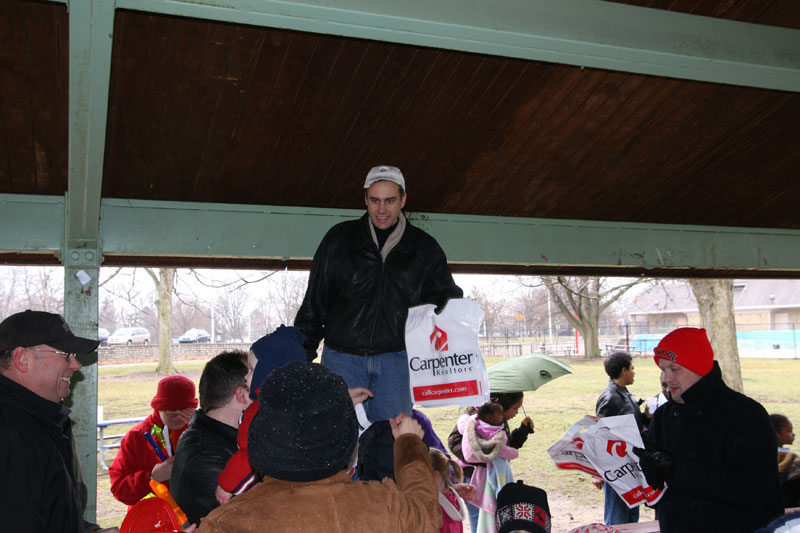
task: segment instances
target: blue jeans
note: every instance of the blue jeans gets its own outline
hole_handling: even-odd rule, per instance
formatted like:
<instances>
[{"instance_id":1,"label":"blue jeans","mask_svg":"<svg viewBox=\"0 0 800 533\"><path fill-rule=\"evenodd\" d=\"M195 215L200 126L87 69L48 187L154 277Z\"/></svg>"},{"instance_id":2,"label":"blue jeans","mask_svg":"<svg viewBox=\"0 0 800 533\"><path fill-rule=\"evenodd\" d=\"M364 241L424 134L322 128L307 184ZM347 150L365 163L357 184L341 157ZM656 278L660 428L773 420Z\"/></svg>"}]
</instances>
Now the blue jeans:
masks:
<instances>
[{"instance_id":1,"label":"blue jeans","mask_svg":"<svg viewBox=\"0 0 800 533\"><path fill-rule=\"evenodd\" d=\"M627 505L611 486L607 481L603 486L605 499L604 510L604 523L607 525L613 525L638 522L639 518L639 506L629 509Z\"/></svg>"},{"instance_id":2,"label":"blue jeans","mask_svg":"<svg viewBox=\"0 0 800 533\"><path fill-rule=\"evenodd\" d=\"M371 423L389 419L403 412L411 414L412 405L409 384L407 356L405 351L387 353L370 356L360 356L335 351L324 346L320 363L342 376L349 388L366 387L375 395L364 403L365 410Z\"/></svg>"}]
</instances>

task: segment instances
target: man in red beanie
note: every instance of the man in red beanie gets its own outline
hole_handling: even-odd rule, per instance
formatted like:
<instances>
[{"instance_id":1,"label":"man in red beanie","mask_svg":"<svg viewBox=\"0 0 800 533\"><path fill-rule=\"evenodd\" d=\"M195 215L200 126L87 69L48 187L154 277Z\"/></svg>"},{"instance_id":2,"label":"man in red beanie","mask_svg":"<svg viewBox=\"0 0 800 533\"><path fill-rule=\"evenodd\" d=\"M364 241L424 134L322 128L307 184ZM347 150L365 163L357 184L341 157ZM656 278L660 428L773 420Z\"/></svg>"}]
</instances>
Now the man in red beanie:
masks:
<instances>
[{"instance_id":1,"label":"man in red beanie","mask_svg":"<svg viewBox=\"0 0 800 533\"><path fill-rule=\"evenodd\" d=\"M109 469L112 494L120 501L132 506L151 492L149 482L151 478L168 486L174 459L173 455L180 436L186 430L198 403L195 393L195 385L190 379L179 375L171 375L161 379L158 384L157 392L151 402L154 412L142 422L131 428L121 440L119 451Z\"/></svg>"},{"instance_id":2,"label":"man in red beanie","mask_svg":"<svg viewBox=\"0 0 800 533\"><path fill-rule=\"evenodd\" d=\"M776 438L766 411L758 402L729 388L724 382L705 330L696 328L680 328L666 335L655 349L655 361L662 371L662 381L668 385L671 400L654 412L645 449L635 448L647 480L653 487L660 488L666 483L667 489L656 507L661 533L684 533L717 531L732 532L752 532L783 513L782 498L778 479Z\"/></svg>"}]
</instances>

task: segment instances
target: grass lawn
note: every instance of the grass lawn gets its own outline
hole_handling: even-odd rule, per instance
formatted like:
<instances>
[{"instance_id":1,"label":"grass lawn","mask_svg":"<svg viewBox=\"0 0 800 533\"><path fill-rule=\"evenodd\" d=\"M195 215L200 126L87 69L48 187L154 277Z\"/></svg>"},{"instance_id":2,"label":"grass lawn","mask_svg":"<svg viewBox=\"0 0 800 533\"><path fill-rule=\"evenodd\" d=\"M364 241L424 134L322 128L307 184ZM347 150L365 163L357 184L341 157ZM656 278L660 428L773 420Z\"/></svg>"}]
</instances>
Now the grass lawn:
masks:
<instances>
[{"instance_id":1,"label":"grass lawn","mask_svg":"<svg viewBox=\"0 0 800 533\"><path fill-rule=\"evenodd\" d=\"M553 516L553 532L564 531L581 524L602 520L603 492L594 489L588 475L556 469L545 450L561 437L569 426L584 415L593 414L596 398L608 382L600 360L563 359L573 370L573 374L559 378L536 391L526 393L523 408L534 421L536 431L521 450L519 458L511 462L515 477L547 490ZM745 393L760 402L769 413L781 412L796 424L800 424L800 396L797 391L800 380L800 360L741 359ZM100 366L98 400L104 408L104 419L110 419L148 415L152 411L148 403L155 393L158 377L149 366L132 365L128 366ZM112 498L109 491L108 475L98 467L98 522L105 527L121 524L127 508ZM651 357L635 358L636 382L628 389L637 397L652 397L659 392L659 371ZM424 408L440 438L445 442L459 415L456 407ZM179 372L198 382L204 361L175 363ZM653 512L643 507L641 520L653 520ZM114 451L105 451L107 465L113 460ZM127 428L117 426L109 433L123 433ZM487 358L487 365L491 366L502 358ZM511 421L513 427L524 416L521 411L518 419Z\"/></svg>"}]
</instances>

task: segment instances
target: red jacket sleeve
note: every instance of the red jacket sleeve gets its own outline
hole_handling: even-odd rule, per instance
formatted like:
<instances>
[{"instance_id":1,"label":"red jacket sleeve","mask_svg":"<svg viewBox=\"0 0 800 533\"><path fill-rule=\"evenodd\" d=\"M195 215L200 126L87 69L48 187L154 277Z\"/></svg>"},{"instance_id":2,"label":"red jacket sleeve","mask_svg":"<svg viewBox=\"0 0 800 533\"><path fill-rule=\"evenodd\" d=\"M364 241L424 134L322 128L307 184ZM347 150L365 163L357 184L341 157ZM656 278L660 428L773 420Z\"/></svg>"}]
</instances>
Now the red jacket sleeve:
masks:
<instances>
[{"instance_id":1,"label":"red jacket sleeve","mask_svg":"<svg viewBox=\"0 0 800 533\"><path fill-rule=\"evenodd\" d=\"M119 450L109 469L109 475L111 486L111 491L115 498L128 505L132 505L140 500L150 492L149 480L152 469L160 460L144 437L144 433L149 432L154 424L152 415L129 430L121 441Z\"/></svg>"},{"instance_id":2,"label":"red jacket sleeve","mask_svg":"<svg viewBox=\"0 0 800 533\"><path fill-rule=\"evenodd\" d=\"M149 483L151 473L154 466L161 461L143 435L150 431L154 424L162 424L159 417L154 413L128 431L121 441L119 450L109 469L109 475L112 494L120 501L128 505L133 505L150 493L151 489ZM178 430L169 432L171 442L174 450L180 436L188 426ZM164 484L169 488L169 483L165 480Z\"/></svg>"},{"instance_id":3,"label":"red jacket sleeve","mask_svg":"<svg viewBox=\"0 0 800 533\"><path fill-rule=\"evenodd\" d=\"M248 489L252 484L254 480L254 472L249 460L247 453L247 443L249 427L254 417L258 410L258 402L254 401L244 412L238 429L237 442L239 449L228 461L218 478L218 483L223 490L233 494L240 494Z\"/></svg>"}]
</instances>

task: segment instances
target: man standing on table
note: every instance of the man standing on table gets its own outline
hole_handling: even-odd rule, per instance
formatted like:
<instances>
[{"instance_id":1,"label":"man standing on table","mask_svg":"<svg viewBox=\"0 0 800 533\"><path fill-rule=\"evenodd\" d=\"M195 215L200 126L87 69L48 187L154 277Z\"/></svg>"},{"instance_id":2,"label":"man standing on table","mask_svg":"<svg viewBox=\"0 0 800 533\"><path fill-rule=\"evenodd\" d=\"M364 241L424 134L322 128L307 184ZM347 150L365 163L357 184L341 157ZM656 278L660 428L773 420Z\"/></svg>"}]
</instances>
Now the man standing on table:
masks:
<instances>
[{"instance_id":1,"label":"man standing on table","mask_svg":"<svg viewBox=\"0 0 800 533\"><path fill-rule=\"evenodd\" d=\"M364 404L371 421L387 420L403 412L410 413L412 407L405 347L405 324L409 308L423 304L435 304L440 311L450 298L462 298L463 292L454 282L443 251L432 237L409 223L401 212L407 200L404 176L397 167L379 166L370 169L364 184L367 213L359 219L338 224L328 231L316 252L312 263L307 292L294 324L307 338L305 346L309 362L315 358L320 340L325 339L321 363L342 376L350 388L365 387L375 396Z\"/></svg>"}]
</instances>

